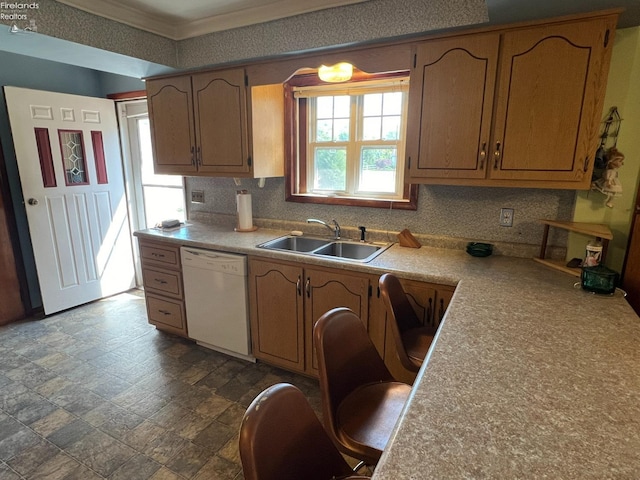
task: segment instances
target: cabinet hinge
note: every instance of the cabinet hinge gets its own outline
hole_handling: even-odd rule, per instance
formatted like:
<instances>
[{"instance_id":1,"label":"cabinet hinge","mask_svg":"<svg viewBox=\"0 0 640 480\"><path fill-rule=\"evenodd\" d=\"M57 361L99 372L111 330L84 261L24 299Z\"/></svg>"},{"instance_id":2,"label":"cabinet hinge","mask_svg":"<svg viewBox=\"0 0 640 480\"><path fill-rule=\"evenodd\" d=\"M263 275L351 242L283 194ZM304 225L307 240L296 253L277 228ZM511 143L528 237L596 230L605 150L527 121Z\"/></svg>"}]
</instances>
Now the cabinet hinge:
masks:
<instances>
[{"instance_id":1,"label":"cabinet hinge","mask_svg":"<svg viewBox=\"0 0 640 480\"><path fill-rule=\"evenodd\" d=\"M608 46L610 34L610 30L608 28L605 33L604 40L604 47L606 48Z\"/></svg>"},{"instance_id":2,"label":"cabinet hinge","mask_svg":"<svg viewBox=\"0 0 640 480\"><path fill-rule=\"evenodd\" d=\"M247 165L250 166L252 165L252 158L250 155L247 160Z\"/></svg>"},{"instance_id":3,"label":"cabinet hinge","mask_svg":"<svg viewBox=\"0 0 640 480\"><path fill-rule=\"evenodd\" d=\"M415 69L417 65L417 54L414 54L413 64L413 68Z\"/></svg>"}]
</instances>

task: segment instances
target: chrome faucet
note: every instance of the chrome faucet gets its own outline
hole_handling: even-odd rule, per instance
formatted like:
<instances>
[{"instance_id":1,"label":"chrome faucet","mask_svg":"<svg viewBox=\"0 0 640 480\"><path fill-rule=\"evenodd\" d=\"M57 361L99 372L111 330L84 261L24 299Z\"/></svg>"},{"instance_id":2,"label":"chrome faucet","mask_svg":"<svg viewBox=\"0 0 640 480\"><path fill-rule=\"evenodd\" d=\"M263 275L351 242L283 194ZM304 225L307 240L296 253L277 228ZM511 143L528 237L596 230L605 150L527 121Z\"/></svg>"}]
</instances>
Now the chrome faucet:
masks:
<instances>
[{"instance_id":1,"label":"chrome faucet","mask_svg":"<svg viewBox=\"0 0 640 480\"><path fill-rule=\"evenodd\" d=\"M333 224L333 226L332 226L325 222L321 220L310 218L311 219L307 219L307 223L316 223L324 225L326 227L333 232L334 236L335 241L336 240L340 239L341 234L341 230L339 225L337 221L334 219L332 220Z\"/></svg>"}]
</instances>

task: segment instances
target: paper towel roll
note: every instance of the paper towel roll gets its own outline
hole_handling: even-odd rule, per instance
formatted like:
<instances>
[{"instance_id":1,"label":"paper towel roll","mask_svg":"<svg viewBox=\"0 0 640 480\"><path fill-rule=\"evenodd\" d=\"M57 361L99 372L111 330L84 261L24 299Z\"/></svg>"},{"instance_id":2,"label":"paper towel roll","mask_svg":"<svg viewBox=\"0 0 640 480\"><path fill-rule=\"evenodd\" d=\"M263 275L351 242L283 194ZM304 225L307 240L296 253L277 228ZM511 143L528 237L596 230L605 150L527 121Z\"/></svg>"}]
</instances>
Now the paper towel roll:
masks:
<instances>
[{"instance_id":1,"label":"paper towel roll","mask_svg":"<svg viewBox=\"0 0 640 480\"><path fill-rule=\"evenodd\" d=\"M237 203L238 223L238 230L249 230L253 229L252 211L251 198L251 194L245 190L237 191L236 199Z\"/></svg>"}]
</instances>

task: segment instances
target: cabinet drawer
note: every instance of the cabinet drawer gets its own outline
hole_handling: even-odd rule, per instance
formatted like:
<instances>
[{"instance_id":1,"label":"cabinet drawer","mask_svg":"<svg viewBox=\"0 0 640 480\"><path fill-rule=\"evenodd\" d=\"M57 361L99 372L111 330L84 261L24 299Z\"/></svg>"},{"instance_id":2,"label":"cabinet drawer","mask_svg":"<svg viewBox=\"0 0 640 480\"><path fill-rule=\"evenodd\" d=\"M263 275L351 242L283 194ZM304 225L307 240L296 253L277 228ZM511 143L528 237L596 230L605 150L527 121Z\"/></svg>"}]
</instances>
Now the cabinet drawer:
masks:
<instances>
[{"instance_id":1,"label":"cabinet drawer","mask_svg":"<svg viewBox=\"0 0 640 480\"><path fill-rule=\"evenodd\" d=\"M164 294L168 294L183 299L183 292L181 276L179 272L166 271L147 267L142 268L143 281L145 289L151 291L157 291Z\"/></svg>"},{"instance_id":2,"label":"cabinet drawer","mask_svg":"<svg viewBox=\"0 0 640 480\"><path fill-rule=\"evenodd\" d=\"M185 318L184 313L184 302L162 298L147 294L146 297L148 318L149 322L155 325L159 328L172 327L167 329L176 333L186 334Z\"/></svg>"},{"instance_id":3,"label":"cabinet drawer","mask_svg":"<svg viewBox=\"0 0 640 480\"><path fill-rule=\"evenodd\" d=\"M180 268L180 258L179 247L173 247L173 246L141 242L140 245L140 254L143 265L152 264L166 266L172 268Z\"/></svg>"}]
</instances>

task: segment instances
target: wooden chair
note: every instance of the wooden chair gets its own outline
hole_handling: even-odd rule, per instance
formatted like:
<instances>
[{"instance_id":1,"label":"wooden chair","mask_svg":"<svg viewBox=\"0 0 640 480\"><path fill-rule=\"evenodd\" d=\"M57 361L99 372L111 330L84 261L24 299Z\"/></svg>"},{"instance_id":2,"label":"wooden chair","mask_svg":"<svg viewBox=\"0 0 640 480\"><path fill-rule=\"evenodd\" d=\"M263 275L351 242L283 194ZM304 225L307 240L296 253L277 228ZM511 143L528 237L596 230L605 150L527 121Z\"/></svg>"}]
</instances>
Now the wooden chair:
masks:
<instances>
[{"instance_id":1,"label":"wooden chair","mask_svg":"<svg viewBox=\"0 0 640 480\"><path fill-rule=\"evenodd\" d=\"M336 448L301 391L293 385L281 383L268 388L258 395L246 410L240 427L239 450L245 480L295 480L366 479L370 477L356 475Z\"/></svg>"},{"instance_id":2,"label":"wooden chair","mask_svg":"<svg viewBox=\"0 0 640 480\"><path fill-rule=\"evenodd\" d=\"M381 296L385 304L388 316L388 323L392 332L397 354L403 367L412 372L418 372L433 340L435 332L433 328L422 325L408 299L398 278L388 273L381 276L379 280L379 285Z\"/></svg>"},{"instance_id":3,"label":"wooden chair","mask_svg":"<svg viewBox=\"0 0 640 480\"><path fill-rule=\"evenodd\" d=\"M318 359L322 406L325 428L336 445L344 453L373 466L377 463L390 437L411 390L411 386L394 380L370 339L362 321L355 313L346 308L336 308L324 314L315 325L313 335Z\"/></svg>"}]
</instances>

